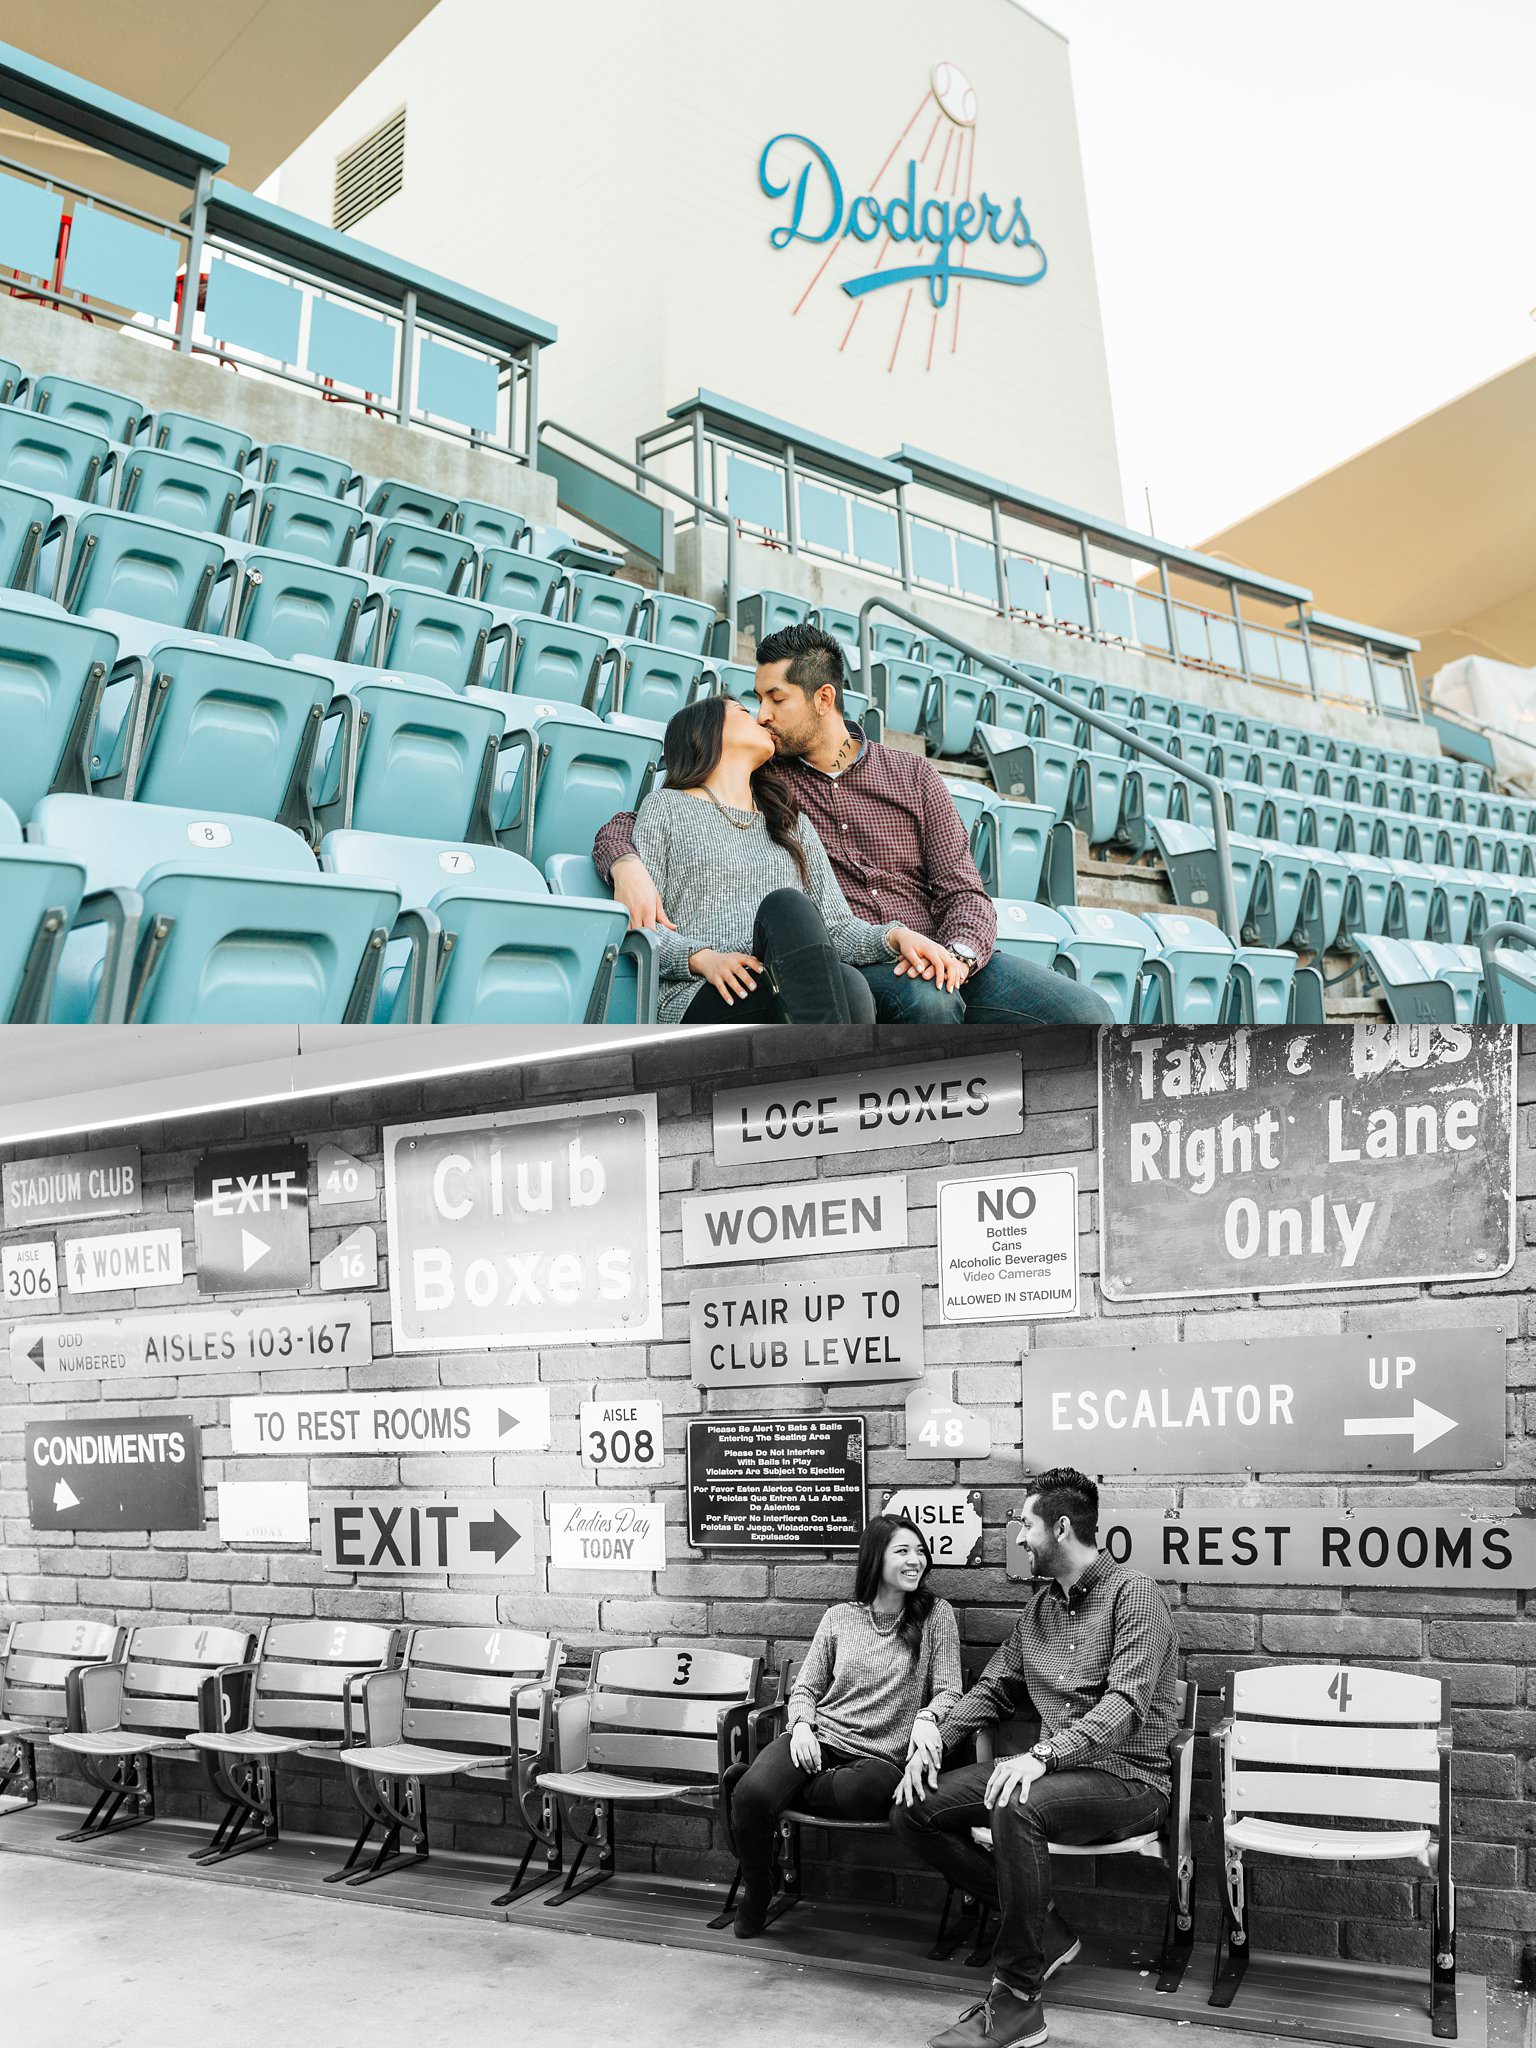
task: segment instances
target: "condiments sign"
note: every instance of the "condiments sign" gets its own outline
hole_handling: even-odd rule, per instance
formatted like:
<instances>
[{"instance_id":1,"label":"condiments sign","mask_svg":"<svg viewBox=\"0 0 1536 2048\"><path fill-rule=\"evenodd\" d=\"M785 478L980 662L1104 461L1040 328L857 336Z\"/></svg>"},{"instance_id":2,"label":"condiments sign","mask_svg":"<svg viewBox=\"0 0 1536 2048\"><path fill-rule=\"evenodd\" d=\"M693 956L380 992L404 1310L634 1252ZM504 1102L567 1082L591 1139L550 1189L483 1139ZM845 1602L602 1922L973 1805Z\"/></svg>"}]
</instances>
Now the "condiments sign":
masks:
<instances>
[{"instance_id":1,"label":"condiments sign","mask_svg":"<svg viewBox=\"0 0 1536 2048\"><path fill-rule=\"evenodd\" d=\"M1314 1030L1129 1030L1100 1033L1100 1118L1103 1293L1118 1300L1492 1277L1508 1270L1514 1259L1513 1036L1508 1030L1363 1022Z\"/></svg>"}]
</instances>

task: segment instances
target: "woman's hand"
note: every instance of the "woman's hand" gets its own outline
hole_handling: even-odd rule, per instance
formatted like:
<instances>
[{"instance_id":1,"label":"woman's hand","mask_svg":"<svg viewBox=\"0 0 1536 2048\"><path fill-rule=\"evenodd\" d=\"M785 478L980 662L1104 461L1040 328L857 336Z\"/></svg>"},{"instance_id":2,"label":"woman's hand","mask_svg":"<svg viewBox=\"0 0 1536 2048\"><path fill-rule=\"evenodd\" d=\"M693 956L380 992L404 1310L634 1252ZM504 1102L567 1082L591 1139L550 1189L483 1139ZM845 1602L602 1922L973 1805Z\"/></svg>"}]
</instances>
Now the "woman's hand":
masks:
<instances>
[{"instance_id":1,"label":"woman's hand","mask_svg":"<svg viewBox=\"0 0 1536 2048\"><path fill-rule=\"evenodd\" d=\"M923 1797L926 1789L937 1786L942 1763L943 1743L937 1725L931 1717L921 1716L915 1720L909 1741L908 1753L904 1775L894 1795L896 1803L907 1806L916 1805Z\"/></svg>"},{"instance_id":2,"label":"woman's hand","mask_svg":"<svg viewBox=\"0 0 1536 2048\"><path fill-rule=\"evenodd\" d=\"M633 853L619 857L612 867L610 885L614 898L629 913L630 929L676 928L665 910L661 896L649 871L638 855Z\"/></svg>"},{"instance_id":3,"label":"woman's hand","mask_svg":"<svg viewBox=\"0 0 1536 2048\"><path fill-rule=\"evenodd\" d=\"M790 1732L790 1752L792 1760L798 1767L806 1771L819 1772L822 1766L821 1748L813 1727L807 1722L797 1722Z\"/></svg>"},{"instance_id":4,"label":"woman's hand","mask_svg":"<svg viewBox=\"0 0 1536 2048\"><path fill-rule=\"evenodd\" d=\"M733 1005L736 998L746 998L756 987L755 977L763 972L762 963L749 953L723 953L704 947L690 957L688 964L691 972L698 975L715 988L727 1005Z\"/></svg>"},{"instance_id":5,"label":"woman's hand","mask_svg":"<svg viewBox=\"0 0 1536 2048\"><path fill-rule=\"evenodd\" d=\"M957 990L962 986L969 972L967 965L938 942L898 925L887 936L899 956L894 971L899 976L906 974L933 981L940 990Z\"/></svg>"}]
</instances>

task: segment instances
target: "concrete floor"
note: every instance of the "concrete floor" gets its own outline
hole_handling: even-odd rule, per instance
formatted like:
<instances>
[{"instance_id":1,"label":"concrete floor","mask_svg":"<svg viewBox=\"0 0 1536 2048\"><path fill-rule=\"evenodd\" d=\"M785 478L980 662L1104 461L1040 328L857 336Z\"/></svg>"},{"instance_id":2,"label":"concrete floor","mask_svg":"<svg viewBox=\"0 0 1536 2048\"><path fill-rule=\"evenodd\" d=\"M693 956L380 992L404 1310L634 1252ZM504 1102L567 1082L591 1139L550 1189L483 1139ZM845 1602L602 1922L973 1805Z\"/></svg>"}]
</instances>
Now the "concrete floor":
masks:
<instances>
[{"instance_id":1,"label":"concrete floor","mask_svg":"<svg viewBox=\"0 0 1536 2048\"><path fill-rule=\"evenodd\" d=\"M0 1855L0 1926L5 1934L3 2036L22 2048L353 2048L364 2039L370 2048L511 2048L542 2041L666 2048L916 2048L958 2015L957 1999L820 1971L757 1963L748 1952L722 1956L336 1902L33 1857ZM1205 2028L1058 2007L1049 2014L1057 2048L1233 2048L1235 2036Z\"/></svg>"}]
</instances>

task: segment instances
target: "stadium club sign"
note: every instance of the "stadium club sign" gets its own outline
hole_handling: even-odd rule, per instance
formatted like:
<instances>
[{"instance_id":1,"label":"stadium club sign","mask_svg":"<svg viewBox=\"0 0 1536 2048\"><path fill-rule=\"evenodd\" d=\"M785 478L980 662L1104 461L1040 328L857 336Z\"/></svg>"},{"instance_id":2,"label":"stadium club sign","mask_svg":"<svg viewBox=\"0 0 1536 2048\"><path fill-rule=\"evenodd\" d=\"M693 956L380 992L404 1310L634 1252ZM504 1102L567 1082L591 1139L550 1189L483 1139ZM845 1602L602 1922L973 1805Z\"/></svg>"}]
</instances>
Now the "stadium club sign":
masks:
<instances>
[{"instance_id":1,"label":"stadium club sign","mask_svg":"<svg viewBox=\"0 0 1536 2048\"><path fill-rule=\"evenodd\" d=\"M832 156L810 137L786 131L772 137L759 155L758 183L767 199L788 201L788 217L770 232L770 245L779 252L798 242L823 246L841 240L870 245L884 238L899 251L911 250L912 260L841 280L843 293L855 299L891 286L924 282L935 310L947 304L951 282L984 282L1016 287L1035 285L1047 274L1047 254L1035 239L1021 197L999 202L983 191L965 199L918 198L919 162L909 158L897 192L884 200L870 193L849 196ZM1003 260L994 250L1016 251L1011 269L988 267ZM977 262L967 260L972 248L980 252Z\"/></svg>"}]
</instances>

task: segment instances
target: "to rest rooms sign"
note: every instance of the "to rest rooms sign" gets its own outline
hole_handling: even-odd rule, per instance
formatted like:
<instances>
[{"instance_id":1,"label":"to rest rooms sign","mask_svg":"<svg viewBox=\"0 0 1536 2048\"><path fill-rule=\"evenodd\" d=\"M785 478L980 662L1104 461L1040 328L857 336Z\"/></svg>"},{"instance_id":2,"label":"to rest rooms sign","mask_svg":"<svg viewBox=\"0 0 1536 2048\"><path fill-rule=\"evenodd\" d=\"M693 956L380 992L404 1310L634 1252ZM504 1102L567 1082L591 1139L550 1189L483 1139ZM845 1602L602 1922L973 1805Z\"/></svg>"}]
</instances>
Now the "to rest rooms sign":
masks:
<instances>
[{"instance_id":1,"label":"to rest rooms sign","mask_svg":"<svg viewBox=\"0 0 1536 2048\"><path fill-rule=\"evenodd\" d=\"M387 1127L384 1140L393 1332L396 1352L641 1340L661 1335L660 1258L655 1096L639 1096Z\"/></svg>"}]
</instances>

